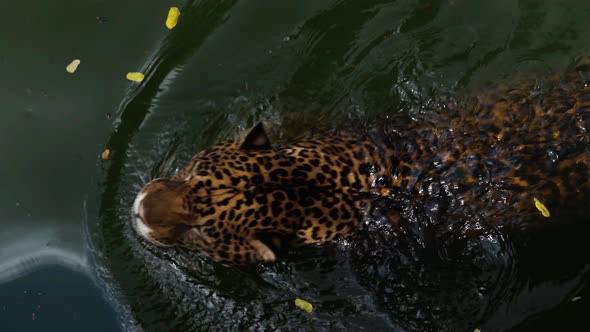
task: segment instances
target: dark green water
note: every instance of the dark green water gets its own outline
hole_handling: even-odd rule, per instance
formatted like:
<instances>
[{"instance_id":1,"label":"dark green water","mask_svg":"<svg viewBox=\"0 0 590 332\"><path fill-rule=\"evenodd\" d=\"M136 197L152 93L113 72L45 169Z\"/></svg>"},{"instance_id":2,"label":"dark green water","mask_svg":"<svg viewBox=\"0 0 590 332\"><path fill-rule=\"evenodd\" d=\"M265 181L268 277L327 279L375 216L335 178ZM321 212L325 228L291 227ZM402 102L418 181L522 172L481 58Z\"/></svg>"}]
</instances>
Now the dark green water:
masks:
<instances>
[{"instance_id":1,"label":"dark green water","mask_svg":"<svg viewBox=\"0 0 590 332\"><path fill-rule=\"evenodd\" d=\"M478 91L491 82L532 74L561 73L579 57L590 55L590 4L586 1L322 1L317 0L201 1L52 1L34 0L29 2L2 1L0 7L0 96L0 146L2 182L0 193L0 322L2 331L132 330L140 326L149 331L219 329L343 330L434 329L491 331L513 329L528 330L575 326L586 314L588 262L583 232L554 229L557 239L543 235L524 251L529 263L517 265L533 278L514 277L512 256L498 254L489 266L498 267L478 276L488 283L488 303L472 302L471 294L451 291L401 299L413 291L389 296L376 283L380 274L358 264L362 259L337 248L305 251L273 266L236 269L221 267L186 252L147 250L126 225L130 205L141 184L154 176L173 172L197 151L223 139L234 137L259 120L264 120L275 138L285 140L311 125L329 125L348 117L368 119L375 115L394 115L417 105L429 104L457 91ZM181 23L171 32L164 27L164 17L170 5L181 7ZM308 298L317 308L312 316L297 310L292 303L295 297ZM141 70L147 77L141 84L126 82L124 73ZM68 74L64 67L76 57L83 61L75 74ZM113 151L110 162L100 161L100 153L107 147ZM402 280L416 271L387 270ZM431 274L445 271L444 267L431 267ZM434 304L422 300L437 298Z\"/></svg>"}]
</instances>

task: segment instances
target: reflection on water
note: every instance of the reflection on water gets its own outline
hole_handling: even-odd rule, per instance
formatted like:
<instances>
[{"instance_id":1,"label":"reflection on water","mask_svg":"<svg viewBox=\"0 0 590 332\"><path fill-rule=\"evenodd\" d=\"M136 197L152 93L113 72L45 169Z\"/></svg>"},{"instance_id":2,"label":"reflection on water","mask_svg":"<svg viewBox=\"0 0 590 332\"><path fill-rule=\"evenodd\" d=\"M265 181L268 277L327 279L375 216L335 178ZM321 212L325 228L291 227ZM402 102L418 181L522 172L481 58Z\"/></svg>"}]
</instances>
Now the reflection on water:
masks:
<instances>
[{"instance_id":1,"label":"reflection on water","mask_svg":"<svg viewBox=\"0 0 590 332\"><path fill-rule=\"evenodd\" d=\"M106 115L115 109L127 84L124 74L141 62L144 51L163 35L157 13L165 13L169 5L163 2L142 3L141 10L155 15L139 15L135 0L84 2L32 0L28 2L0 1L0 12L20 14L6 16L0 23L0 100L2 107L0 118L0 172L3 176L0 188L0 318L2 331L26 331L43 329L47 331L88 330L110 330L118 325L113 322L114 312L101 297L101 291L93 285L95 276L87 248L87 237L84 233L83 201L89 188L90 179L95 175L98 152L112 128ZM66 73L65 66L75 57L83 60L75 74ZM35 308L36 317L31 317L32 306L42 305L41 309ZM97 22L98 15L109 18L104 22ZM23 292L35 290L34 299ZM37 298L37 291L45 295Z\"/></svg>"},{"instance_id":2,"label":"reflection on water","mask_svg":"<svg viewBox=\"0 0 590 332\"><path fill-rule=\"evenodd\" d=\"M88 263L86 257L75 251L55 247L55 243L58 239L56 235L56 229L38 229L19 236L19 242L4 241L9 244L3 246L0 252L0 284L8 282L21 277L44 267L54 265L59 265L70 269L76 271L88 274Z\"/></svg>"},{"instance_id":3,"label":"reflection on water","mask_svg":"<svg viewBox=\"0 0 590 332\"><path fill-rule=\"evenodd\" d=\"M275 10L273 2L210 1L189 1L182 10L182 21L151 54L143 67L147 79L140 85L130 85L118 111L117 127L105 145L114 152L110 162L100 168L98 221L88 221L99 275L114 298L147 330L298 330L307 329L328 330L393 329L416 330L502 330L514 327L531 317L553 309L577 294L588 279L588 262L577 254L585 250L583 235L588 227L576 222L508 235L492 228L480 236L466 240L461 248L446 248L445 252L420 247L411 236L398 235L376 217L355 239L323 248L306 248L273 265L238 268L219 266L187 250L156 248L139 240L129 225L130 208L137 191L148 179L173 173L197 151L222 139L233 138L261 119L279 141L293 137L312 127L331 127L349 119L368 124L378 115L395 121L397 113L418 109L425 111L445 101L454 92L468 90L521 72L550 71L560 72L590 44L586 31L590 27L582 9L526 1L494 3L461 1L284 1L291 10ZM293 299L301 297L313 303L316 310L311 316L294 308Z\"/></svg>"}]
</instances>

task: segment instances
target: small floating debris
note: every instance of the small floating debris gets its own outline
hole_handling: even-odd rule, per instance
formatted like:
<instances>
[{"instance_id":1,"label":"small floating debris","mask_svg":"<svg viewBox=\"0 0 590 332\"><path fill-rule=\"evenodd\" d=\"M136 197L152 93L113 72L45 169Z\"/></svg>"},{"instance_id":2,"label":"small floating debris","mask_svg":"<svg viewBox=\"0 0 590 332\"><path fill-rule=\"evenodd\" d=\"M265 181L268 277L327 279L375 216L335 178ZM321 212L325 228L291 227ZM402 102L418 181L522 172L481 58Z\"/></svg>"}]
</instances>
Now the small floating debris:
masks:
<instances>
[{"instance_id":1,"label":"small floating debris","mask_svg":"<svg viewBox=\"0 0 590 332\"><path fill-rule=\"evenodd\" d=\"M313 310L313 306L311 303L299 298L298 297L295 301L295 305L299 308L309 313L311 313Z\"/></svg>"},{"instance_id":2,"label":"small floating debris","mask_svg":"<svg viewBox=\"0 0 590 332\"><path fill-rule=\"evenodd\" d=\"M81 62L79 59L74 59L71 63L67 65L66 70L69 73L74 73L77 69Z\"/></svg>"},{"instance_id":3,"label":"small floating debris","mask_svg":"<svg viewBox=\"0 0 590 332\"><path fill-rule=\"evenodd\" d=\"M533 197L535 205L535 206L541 213L544 217L550 217L550 212L546 206L542 203L535 197Z\"/></svg>"},{"instance_id":4,"label":"small floating debris","mask_svg":"<svg viewBox=\"0 0 590 332\"><path fill-rule=\"evenodd\" d=\"M144 74L140 72L129 72L128 74L127 72L126 78L131 81L138 82L142 82L144 78Z\"/></svg>"},{"instance_id":5,"label":"small floating debris","mask_svg":"<svg viewBox=\"0 0 590 332\"><path fill-rule=\"evenodd\" d=\"M481 332L481 330L477 328L473 331L476 332Z\"/></svg>"},{"instance_id":6,"label":"small floating debris","mask_svg":"<svg viewBox=\"0 0 590 332\"><path fill-rule=\"evenodd\" d=\"M179 16L180 16L180 11L178 7L171 7L168 13L167 19L165 24L168 29L172 29L177 25Z\"/></svg>"},{"instance_id":7,"label":"small floating debris","mask_svg":"<svg viewBox=\"0 0 590 332\"><path fill-rule=\"evenodd\" d=\"M109 159L111 151L109 150L111 149L106 149L102 152L101 156L102 160L106 160L105 161Z\"/></svg>"},{"instance_id":8,"label":"small floating debris","mask_svg":"<svg viewBox=\"0 0 590 332\"><path fill-rule=\"evenodd\" d=\"M571 302L575 302L581 299L583 297L579 296L577 296L573 298L572 297Z\"/></svg>"}]
</instances>

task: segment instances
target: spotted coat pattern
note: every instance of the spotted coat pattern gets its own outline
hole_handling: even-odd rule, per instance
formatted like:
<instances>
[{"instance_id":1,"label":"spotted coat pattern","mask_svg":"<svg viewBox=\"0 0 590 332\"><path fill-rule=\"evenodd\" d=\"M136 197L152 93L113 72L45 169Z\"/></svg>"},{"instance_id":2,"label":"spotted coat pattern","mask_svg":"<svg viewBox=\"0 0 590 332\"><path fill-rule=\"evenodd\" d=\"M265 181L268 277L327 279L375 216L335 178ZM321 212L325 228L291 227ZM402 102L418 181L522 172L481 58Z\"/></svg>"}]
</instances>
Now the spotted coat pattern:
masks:
<instances>
[{"instance_id":1,"label":"spotted coat pattern","mask_svg":"<svg viewBox=\"0 0 590 332\"><path fill-rule=\"evenodd\" d=\"M242 141L218 144L197 154L188 165L172 177L153 180L144 187L134 205L134 226L148 240L161 245L181 245L195 249L219 262L237 264L276 260L276 250L294 245L326 243L353 233L377 199L399 200L428 207L439 215L461 211L468 207L486 222L500 222L508 214L530 215L536 213L533 196L553 209L579 204L588 195L590 155L586 130L590 114L590 88L577 76L573 74L564 79L521 83L449 105L442 110L414 114L411 123L402 126L383 125L362 133L327 133L304 137L282 147L272 147L261 123L252 129Z\"/></svg>"}]
</instances>

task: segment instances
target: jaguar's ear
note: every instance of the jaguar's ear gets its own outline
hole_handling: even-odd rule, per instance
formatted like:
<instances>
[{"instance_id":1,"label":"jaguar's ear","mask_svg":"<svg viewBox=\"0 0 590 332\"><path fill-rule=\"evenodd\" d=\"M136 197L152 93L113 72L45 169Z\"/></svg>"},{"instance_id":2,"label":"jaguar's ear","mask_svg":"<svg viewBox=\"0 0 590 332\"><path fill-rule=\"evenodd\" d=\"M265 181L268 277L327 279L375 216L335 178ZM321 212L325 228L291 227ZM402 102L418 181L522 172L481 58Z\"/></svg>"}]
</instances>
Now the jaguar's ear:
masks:
<instances>
[{"instance_id":1,"label":"jaguar's ear","mask_svg":"<svg viewBox=\"0 0 590 332\"><path fill-rule=\"evenodd\" d=\"M260 122L254 127L250 131L242 141L239 149L246 150L267 150L272 149L271 143L266 133L262 122Z\"/></svg>"}]
</instances>

